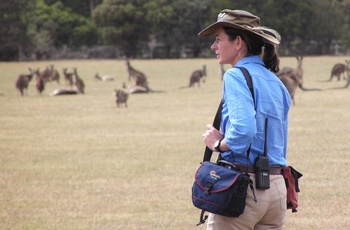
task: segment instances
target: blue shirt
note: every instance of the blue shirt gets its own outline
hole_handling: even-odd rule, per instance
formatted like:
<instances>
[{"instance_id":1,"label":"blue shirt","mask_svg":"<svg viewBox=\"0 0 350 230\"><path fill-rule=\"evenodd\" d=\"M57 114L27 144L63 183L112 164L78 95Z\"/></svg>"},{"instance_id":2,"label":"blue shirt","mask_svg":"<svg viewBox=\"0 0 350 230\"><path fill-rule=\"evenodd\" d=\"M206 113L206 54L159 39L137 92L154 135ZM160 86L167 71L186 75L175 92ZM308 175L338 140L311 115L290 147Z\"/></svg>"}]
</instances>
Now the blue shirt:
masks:
<instances>
[{"instance_id":1,"label":"blue shirt","mask_svg":"<svg viewBox=\"0 0 350 230\"><path fill-rule=\"evenodd\" d=\"M288 134L288 113L290 105L290 96L286 88L276 75L267 69L259 56L249 56L240 60L236 65L245 67L251 75L253 85L255 100L255 109L253 99L243 74L239 68L231 68L225 72L223 82L223 104L222 111L221 130L224 134L224 138L225 142L231 151L222 152L222 157L226 160L243 164L247 164L247 150L252 142L249 158L249 164L253 164L256 157L264 152L265 128L265 118L268 118L267 143L268 156L270 160L270 165L277 165L286 166L286 161Z\"/></svg>"}]
</instances>

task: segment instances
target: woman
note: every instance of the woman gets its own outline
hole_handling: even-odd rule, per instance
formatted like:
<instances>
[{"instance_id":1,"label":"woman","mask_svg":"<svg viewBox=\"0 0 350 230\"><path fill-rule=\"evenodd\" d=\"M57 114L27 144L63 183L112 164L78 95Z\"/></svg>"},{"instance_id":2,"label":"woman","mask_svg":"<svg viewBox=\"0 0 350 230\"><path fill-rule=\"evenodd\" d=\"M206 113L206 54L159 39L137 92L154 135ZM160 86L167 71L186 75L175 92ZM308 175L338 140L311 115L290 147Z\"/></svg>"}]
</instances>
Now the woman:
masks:
<instances>
[{"instance_id":1,"label":"woman","mask_svg":"<svg viewBox=\"0 0 350 230\"><path fill-rule=\"evenodd\" d=\"M252 192L249 188L246 200L246 207L244 213L237 218L227 217L214 214L209 214L207 229L281 229L285 221L286 203L286 189L284 180L281 174L281 167L286 166L288 119L288 113L290 105L290 97L288 91L274 73L279 72L279 59L275 48L279 43L279 35L273 31L260 26L260 18L248 12L240 10L222 10L218 16L218 20L200 32L199 36L215 35L215 40L211 47L215 52L220 64L229 64L233 67L225 72L223 80L222 111L220 130L215 129L212 125L208 125L203 139L205 144L212 150L220 153L220 157L235 164L241 168L247 168L255 186L254 162L256 158L264 153L265 133L267 131L267 150L269 161L269 177L270 187L266 189L255 188L256 201L255 203ZM241 70L235 67L245 67L251 75L255 98L253 99ZM247 152L250 146L249 161L247 157ZM265 119L269 121L265 131Z\"/></svg>"}]
</instances>

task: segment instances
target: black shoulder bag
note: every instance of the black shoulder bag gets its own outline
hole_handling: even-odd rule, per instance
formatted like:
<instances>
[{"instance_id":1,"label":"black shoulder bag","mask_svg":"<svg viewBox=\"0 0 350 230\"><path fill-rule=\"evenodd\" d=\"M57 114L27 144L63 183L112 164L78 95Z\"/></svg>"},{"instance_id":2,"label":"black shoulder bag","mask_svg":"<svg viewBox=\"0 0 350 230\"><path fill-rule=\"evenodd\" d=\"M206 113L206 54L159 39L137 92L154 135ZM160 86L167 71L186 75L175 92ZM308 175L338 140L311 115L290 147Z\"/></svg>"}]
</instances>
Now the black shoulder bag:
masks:
<instances>
[{"instance_id":1,"label":"black shoulder bag","mask_svg":"<svg viewBox=\"0 0 350 230\"><path fill-rule=\"evenodd\" d=\"M245 172L240 171L234 164L223 160L219 157L216 163L210 162L212 154L212 150L206 147L204 155L203 161L195 173L195 180L192 189L192 199L193 205L201 210L200 220L197 226L204 223L208 216L204 216L205 211L212 213L230 217L239 217L244 211L246 203L246 199L248 186L251 188L254 194L253 184L247 171ZM251 77L248 71L242 67L236 67L242 70L254 101L254 95ZM218 108L213 124L214 127L219 130L221 118L222 102L221 102ZM249 161L250 146L247 152L247 161ZM256 203L255 194L254 199Z\"/></svg>"}]
</instances>

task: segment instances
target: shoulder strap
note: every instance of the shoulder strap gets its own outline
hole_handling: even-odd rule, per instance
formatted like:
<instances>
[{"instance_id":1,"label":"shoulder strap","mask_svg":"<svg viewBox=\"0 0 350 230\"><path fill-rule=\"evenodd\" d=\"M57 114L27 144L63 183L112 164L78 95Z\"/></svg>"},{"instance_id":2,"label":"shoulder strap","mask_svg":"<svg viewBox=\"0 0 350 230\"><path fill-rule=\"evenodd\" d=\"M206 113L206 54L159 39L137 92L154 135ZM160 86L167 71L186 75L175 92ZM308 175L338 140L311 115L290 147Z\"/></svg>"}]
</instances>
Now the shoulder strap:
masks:
<instances>
[{"instance_id":1,"label":"shoulder strap","mask_svg":"<svg viewBox=\"0 0 350 230\"><path fill-rule=\"evenodd\" d=\"M221 116L222 106L222 102L221 100L217 110L214 120L213 125L215 128L219 130L220 128ZM206 146L204 153L203 162L206 161L210 161L212 154L212 150Z\"/></svg>"},{"instance_id":2,"label":"shoulder strap","mask_svg":"<svg viewBox=\"0 0 350 230\"><path fill-rule=\"evenodd\" d=\"M234 68L239 68L242 72L244 76L247 83L249 89L252 95L253 100L255 106L255 100L253 86L251 76L246 68L242 67L236 67ZM221 117L222 105L222 101L220 101L214 120L213 125L215 128L219 130L220 128ZM203 162L206 161L210 161L212 154L212 150L206 146L204 153ZM250 146L248 149L248 158L249 156L250 150Z\"/></svg>"},{"instance_id":3,"label":"shoulder strap","mask_svg":"<svg viewBox=\"0 0 350 230\"><path fill-rule=\"evenodd\" d=\"M265 132L264 147L264 152L263 154L266 158L267 154L267 150L268 152L267 147L267 137L268 123L268 119L266 116L265 121Z\"/></svg>"},{"instance_id":4,"label":"shoulder strap","mask_svg":"<svg viewBox=\"0 0 350 230\"><path fill-rule=\"evenodd\" d=\"M254 103L255 106L255 102L254 91L251 77L248 71L245 67L237 67L235 68L239 68L242 72L243 73L249 89L251 93Z\"/></svg>"}]
</instances>

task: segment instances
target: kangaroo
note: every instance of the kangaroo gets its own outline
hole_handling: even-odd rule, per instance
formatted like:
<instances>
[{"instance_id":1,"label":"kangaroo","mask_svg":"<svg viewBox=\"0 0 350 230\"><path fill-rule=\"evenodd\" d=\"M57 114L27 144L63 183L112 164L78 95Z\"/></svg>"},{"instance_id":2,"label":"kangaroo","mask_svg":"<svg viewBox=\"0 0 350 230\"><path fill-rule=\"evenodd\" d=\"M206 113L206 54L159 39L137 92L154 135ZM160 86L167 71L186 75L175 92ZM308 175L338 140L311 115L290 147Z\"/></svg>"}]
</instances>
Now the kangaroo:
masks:
<instances>
[{"instance_id":1,"label":"kangaroo","mask_svg":"<svg viewBox=\"0 0 350 230\"><path fill-rule=\"evenodd\" d=\"M23 74L19 75L15 83L15 87L16 87L21 96L24 96L24 89L26 92L27 95L28 93L28 91L27 91L29 83L33 77L38 71L38 69L36 70L32 70L30 67L29 69L30 73L28 74Z\"/></svg>"},{"instance_id":2,"label":"kangaroo","mask_svg":"<svg viewBox=\"0 0 350 230\"><path fill-rule=\"evenodd\" d=\"M102 81L102 78L98 75L100 74L96 73L94 78L99 81Z\"/></svg>"},{"instance_id":3,"label":"kangaroo","mask_svg":"<svg viewBox=\"0 0 350 230\"><path fill-rule=\"evenodd\" d=\"M78 91L74 89L68 88L69 89L65 88L59 88L61 89L57 89L53 91L50 95L51 96L69 95L74 95L78 94Z\"/></svg>"},{"instance_id":4,"label":"kangaroo","mask_svg":"<svg viewBox=\"0 0 350 230\"><path fill-rule=\"evenodd\" d=\"M127 93L129 94L133 94L148 93L149 91L150 90L142 86L133 85L129 87L126 90Z\"/></svg>"},{"instance_id":5,"label":"kangaroo","mask_svg":"<svg viewBox=\"0 0 350 230\"><path fill-rule=\"evenodd\" d=\"M52 81L56 81L57 83L58 84L59 84L60 76L59 72L55 69L54 70L54 65L50 65L50 75L49 80Z\"/></svg>"},{"instance_id":6,"label":"kangaroo","mask_svg":"<svg viewBox=\"0 0 350 230\"><path fill-rule=\"evenodd\" d=\"M50 81L51 75L51 69L48 67L46 67L44 71L40 72L39 72L41 77L43 80L45 84Z\"/></svg>"},{"instance_id":7,"label":"kangaroo","mask_svg":"<svg viewBox=\"0 0 350 230\"><path fill-rule=\"evenodd\" d=\"M67 72L67 68L63 68L63 74L66 84L66 86L72 87L73 85L73 73L69 73Z\"/></svg>"},{"instance_id":8,"label":"kangaroo","mask_svg":"<svg viewBox=\"0 0 350 230\"><path fill-rule=\"evenodd\" d=\"M111 76L105 75L107 76L103 76L101 77L97 72L94 78L99 81L114 81L114 78Z\"/></svg>"},{"instance_id":9,"label":"kangaroo","mask_svg":"<svg viewBox=\"0 0 350 230\"><path fill-rule=\"evenodd\" d=\"M349 87L350 85L350 72L349 67L347 71L347 76L346 80L347 80L345 85L342 87L337 87L331 89L344 89ZM350 60L345 62L347 63L348 66L350 64Z\"/></svg>"},{"instance_id":10,"label":"kangaroo","mask_svg":"<svg viewBox=\"0 0 350 230\"><path fill-rule=\"evenodd\" d=\"M302 89L303 83L303 78L304 70L302 64L303 56L298 56L296 57L297 61L297 67L295 71L296 72L296 76L298 80L298 84Z\"/></svg>"},{"instance_id":11,"label":"kangaroo","mask_svg":"<svg viewBox=\"0 0 350 230\"><path fill-rule=\"evenodd\" d=\"M189 87L191 87L195 85L197 82L198 86L199 88L200 86L200 80L203 78L202 82L204 83L205 81L205 77L207 73L206 72L206 65L203 65L203 66L202 70L196 70L191 74L190 78Z\"/></svg>"},{"instance_id":12,"label":"kangaroo","mask_svg":"<svg viewBox=\"0 0 350 230\"><path fill-rule=\"evenodd\" d=\"M42 75L41 75L39 71L37 71L36 74L36 86L35 84L38 93L41 95L45 88L45 80Z\"/></svg>"},{"instance_id":13,"label":"kangaroo","mask_svg":"<svg viewBox=\"0 0 350 230\"><path fill-rule=\"evenodd\" d=\"M295 104L295 97L296 89L299 87L301 90L306 91L319 91L322 89L314 88L305 88L303 85L303 74L304 72L302 64L303 57L301 56L297 56L296 58L298 62L297 68L295 69L294 69L290 67L285 67L280 70L276 75L283 83L286 87L288 91L289 92L294 106Z\"/></svg>"},{"instance_id":14,"label":"kangaroo","mask_svg":"<svg viewBox=\"0 0 350 230\"><path fill-rule=\"evenodd\" d=\"M290 67L285 67L280 70L276 75L280 79L287 89L289 93L293 103L294 106L295 104L295 96L296 90L298 87L302 89L303 89L303 75L304 71L302 65L303 56L297 56L296 58L298 63L296 69L294 69Z\"/></svg>"},{"instance_id":15,"label":"kangaroo","mask_svg":"<svg viewBox=\"0 0 350 230\"><path fill-rule=\"evenodd\" d=\"M347 75L347 79L345 80L347 80L345 85L344 88L348 88L350 85L350 60L347 60L345 61L346 63L347 70L346 68Z\"/></svg>"},{"instance_id":16,"label":"kangaroo","mask_svg":"<svg viewBox=\"0 0 350 230\"><path fill-rule=\"evenodd\" d=\"M293 105L295 105L295 96L296 90L299 84L295 71L293 69L293 73L278 75L279 79L280 79L287 89L290 95Z\"/></svg>"},{"instance_id":17,"label":"kangaroo","mask_svg":"<svg viewBox=\"0 0 350 230\"><path fill-rule=\"evenodd\" d=\"M338 63L334 65L331 71L331 75L329 80L327 81L332 81L333 77L337 77L339 82L341 79L341 75L343 75L343 79L345 79L346 78L345 73L350 71L349 70L350 60L345 60L346 64L342 63Z\"/></svg>"},{"instance_id":18,"label":"kangaroo","mask_svg":"<svg viewBox=\"0 0 350 230\"><path fill-rule=\"evenodd\" d=\"M77 91L81 94L84 94L85 86L84 82L83 81L79 76L77 72L77 70L78 69L74 68L73 77L73 82Z\"/></svg>"},{"instance_id":19,"label":"kangaroo","mask_svg":"<svg viewBox=\"0 0 350 230\"><path fill-rule=\"evenodd\" d=\"M304 72L302 64L303 57L302 56L298 56L296 57L297 61L297 68L295 69L291 67L285 67L283 68L276 74L278 77L284 75L291 76L289 77L296 78L298 81L300 86L302 86L303 82L303 76Z\"/></svg>"},{"instance_id":20,"label":"kangaroo","mask_svg":"<svg viewBox=\"0 0 350 230\"><path fill-rule=\"evenodd\" d=\"M115 89L115 94L117 107L120 107L121 104L124 104L126 108L127 107L128 93L127 93L124 91L119 89Z\"/></svg>"},{"instance_id":21,"label":"kangaroo","mask_svg":"<svg viewBox=\"0 0 350 230\"><path fill-rule=\"evenodd\" d=\"M139 71L132 67L129 60L127 58L126 61L127 69L129 76L129 81L134 78L136 85L140 86L144 86L147 85L147 78L145 74L140 71Z\"/></svg>"}]
</instances>

